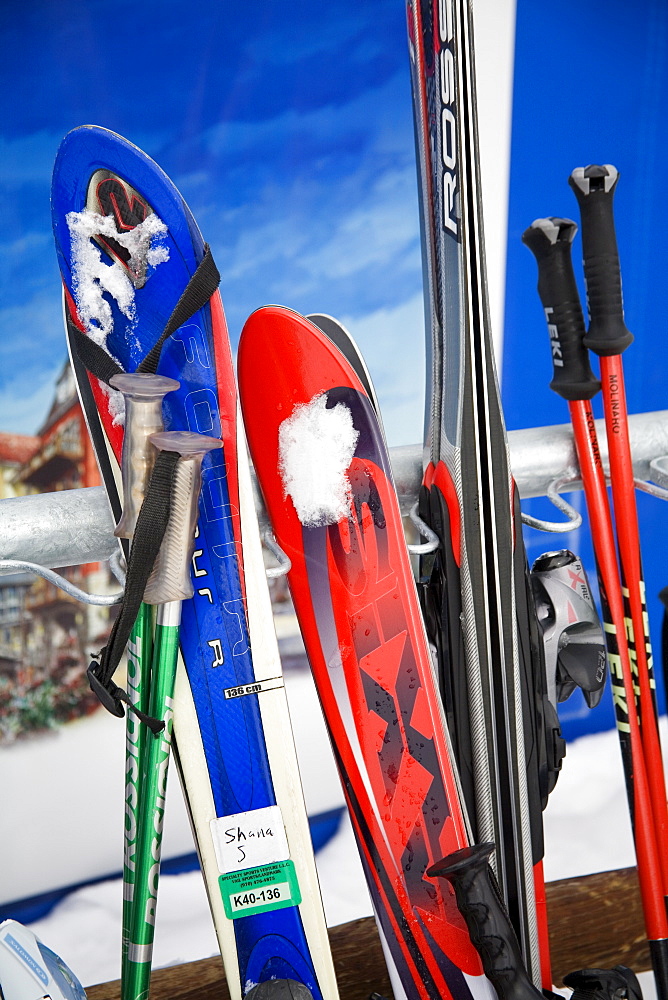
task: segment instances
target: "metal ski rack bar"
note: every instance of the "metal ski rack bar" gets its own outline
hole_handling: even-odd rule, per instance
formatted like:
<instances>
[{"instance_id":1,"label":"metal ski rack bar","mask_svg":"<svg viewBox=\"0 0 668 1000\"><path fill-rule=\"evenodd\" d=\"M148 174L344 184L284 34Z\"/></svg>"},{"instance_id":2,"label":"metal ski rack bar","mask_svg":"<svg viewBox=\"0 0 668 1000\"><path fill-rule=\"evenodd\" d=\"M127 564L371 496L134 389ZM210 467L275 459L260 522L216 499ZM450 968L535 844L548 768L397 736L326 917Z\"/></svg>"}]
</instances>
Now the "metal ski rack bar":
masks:
<instances>
[{"instance_id":1,"label":"metal ski rack bar","mask_svg":"<svg viewBox=\"0 0 668 1000\"><path fill-rule=\"evenodd\" d=\"M103 486L5 499L0 501L0 560L28 561L49 568L71 566L107 560L118 552L118 540L113 536L114 524ZM578 466L570 423L513 431L508 434L513 472L522 499L547 495L552 484L557 481L568 482L568 489L581 490ZM653 478L649 463L665 457L668 463L668 409L630 416L631 441L636 479L643 483ZM408 515L416 501L422 474L422 448L418 444L389 449L402 513ZM596 421L604 467L609 468L603 421ZM260 494L254 481L255 497L262 530L269 527ZM0 575L15 573L16 569L3 568L0 561ZM649 491L661 494L652 486Z\"/></svg>"}]
</instances>

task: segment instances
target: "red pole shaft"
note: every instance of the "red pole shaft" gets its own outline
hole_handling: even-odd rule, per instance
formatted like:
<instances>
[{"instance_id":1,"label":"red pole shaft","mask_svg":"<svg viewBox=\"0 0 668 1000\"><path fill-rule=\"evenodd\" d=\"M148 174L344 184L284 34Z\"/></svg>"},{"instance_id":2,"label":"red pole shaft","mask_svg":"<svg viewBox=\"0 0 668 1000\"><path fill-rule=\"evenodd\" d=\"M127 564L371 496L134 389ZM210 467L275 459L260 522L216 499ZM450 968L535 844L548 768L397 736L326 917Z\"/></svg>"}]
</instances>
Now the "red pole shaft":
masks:
<instances>
[{"instance_id":1,"label":"red pole shaft","mask_svg":"<svg viewBox=\"0 0 668 1000\"><path fill-rule=\"evenodd\" d=\"M615 551L614 536L603 469L601 463L591 405L588 401L571 401L569 406L587 505L604 606L608 607L611 620L606 629L616 635L618 650L617 663L611 658L611 675L622 682L627 718L625 725L630 745L631 775L630 788L634 816L633 828L639 880L646 930L650 940L658 941L668 937L668 922L664 900L662 870L654 824L651 797L641 738L626 630L621 586Z\"/></svg>"},{"instance_id":2,"label":"red pole shaft","mask_svg":"<svg viewBox=\"0 0 668 1000\"><path fill-rule=\"evenodd\" d=\"M610 465L610 476L621 567L622 584L627 588L631 622L627 622L627 633L633 644L635 652L635 677L639 691L640 731L650 788L656 833L661 855L664 895L668 896L668 809L666 803L666 790L655 700L651 649L644 595L644 585L641 561L639 528L628 426L622 360L620 355L601 357L601 376Z\"/></svg>"},{"instance_id":3,"label":"red pole shaft","mask_svg":"<svg viewBox=\"0 0 668 1000\"><path fill-rule=\"evenodd\" d=\"M541 981L543 988L552 991L553 987L551 964L549 934L549 926L544 875L543 861L539 860L534 866L534 885L539 943Z\"/></svg>"}]
</instances>

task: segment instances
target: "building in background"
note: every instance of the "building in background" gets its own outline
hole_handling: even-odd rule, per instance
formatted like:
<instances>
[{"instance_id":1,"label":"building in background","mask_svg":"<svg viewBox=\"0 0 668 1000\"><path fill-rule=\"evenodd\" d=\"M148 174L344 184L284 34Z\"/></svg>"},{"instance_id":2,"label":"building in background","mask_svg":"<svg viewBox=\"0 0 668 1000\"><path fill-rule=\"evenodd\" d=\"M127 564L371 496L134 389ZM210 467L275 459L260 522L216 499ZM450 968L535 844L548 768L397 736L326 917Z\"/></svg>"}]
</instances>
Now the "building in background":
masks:
<instances>
[{"instance_id":1,"label":"building in background","mask_svg":"<svg viewBox=\"0 0 668 1000\"><path fill-rule=\"evenodd\" d=\"M21 469L32 457L40 446L40 438L36 436L0 432L0 499L6 499L34 491L19 480L17 476Z\"/></svg>"},{"instance_id":2,"label":"building in background","mask_svg":"<svg viewBox=\"0 0 668 1000\"><path fill-rule=\"evenodd\" d=\"M86 671L91 655L104 645L111 623L109 609L82 604L42 578L23 574L0 577L0 743L10 741L25 733L45 728L93 710L97 703L88 686ZM69 363L65 365L56 384L54 400L44 423L35 437L0 433L0 489L2 498L94 486L101 482ZM119 589L105 564L93 563L87 565L59 568L59 572L80 589L103 594Z\"/></svg>"}]
</instances>

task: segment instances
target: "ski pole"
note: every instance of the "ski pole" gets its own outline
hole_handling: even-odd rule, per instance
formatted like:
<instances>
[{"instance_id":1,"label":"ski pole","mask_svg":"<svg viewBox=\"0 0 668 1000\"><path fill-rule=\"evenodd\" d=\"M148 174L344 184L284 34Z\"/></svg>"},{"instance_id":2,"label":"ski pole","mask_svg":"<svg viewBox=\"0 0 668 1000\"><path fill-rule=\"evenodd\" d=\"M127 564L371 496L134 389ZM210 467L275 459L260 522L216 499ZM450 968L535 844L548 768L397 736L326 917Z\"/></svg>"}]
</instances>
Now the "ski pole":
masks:
<instances>
[{"instance_id":1,"label":"ski pole","mask_svg":"<svg viewBox=\"0 0 668 1000\"><path fill-rule=\"evenodd\" d=\"M142 807L145 800L143 792L143 763L146 741L146 728L134 711L127 711L126 716L125 783L124 790L125 813L124 834L123 887L121 955L121 982L125 979L127 972L127 953L131 930L139 827ZM127 691L132 705L144 714L148 714L151 676L150 672L153 647L153 614L150 606L142 601L127 646Z\"/></svg>"},{"instance_id":2,"label":"ski pole","mask_svg":"<svg viewBox=\"0 0 668 1000\"><path fill-rule=\"evenodd\" d=\"M610 477L623 585L628 592L639 695L641 736L650 785L655 823L662 862L664 895L668 897L668 811L654 687L652 655L641 560L640 539L623 372L622 353L633 339L624 322L621 276L613 212L613 199L619 175L614 166L593 166L574 170L569 180L579 202L582 226L583 257L590 321L584 345L599 355L605 419L610 459Z\"/></svg>"},{"instance_id":3,"label":"ski pole","mask_svg":"<svg viewBox=\"0 0 668 1000\"><path fill-rule=\"evenodd\" d=\"M494 844L481 844L461 849L447 856L427 869L427 875L434 878L441 877L449 882L454 892L458 908L468 927L471 939L480 955L486 975L494 987L499 1000L544 1000L547 996L555 1000L557 996L549 986L540 991L530 980L523 962L520 947L489 863L489 857L494 848ZM585 969L570 973L563 977L563 983L573 989L572 1000L619 1000L623 996L629 1000L642 1000L642 992L635 974L625 966L618 965L611 969Z\"/></svg>"},{"instance_id":4,"label":"ski pole","mask_svg":"<svg viewBox=\"0 0 668 1000\"><path fill-rule=\"evenodd\" d=\"M149 440L150 435L163 429L162 404L165 394L179 388L179 381L154 374L119 374L110 379L110 386L123 394L125 402L125 418L121 468L123 491L123 510L115 531L117 537L132 540L157 451ZM146 739L146 727L133 711L126 714L125 805L121 979L127 974L127 949L131 927L138 827L141 809L145 801L142 790L142 764ZM152 650L152 612L149 605L142 601L127 647L127 685L131 704L145 714L149 710L150 669Z\"/></svg>"},{"instance_id":5,"label":"ski pole","mask_svg":"<svg viewBox=\"0 0 668 1000\"><path fill-rule=\"evenodd\" d=\"M497 883L488 859L494 850L494 844L479 844L460 849L428 868L426 874L431 878L442 877L450 883L454 892L458 908L468 927L471 939L480 954L485 973L496 991L498 1000L542 1000L544 993L533 984L526 970L519 943L506 909Z\"/></svg>"},{"instance_id":6,"label":"ski pole","mask_svg":"<svg viewBox=\"0 0 668 1000\"><path fill-rule=\"evenodd\" d=\"M577 227L569 219L538 219L523 233L522 240L535 255L539 271L538 289L548 323L554 370L551 388L568 402L589 517L598 575L615 709L633 828L642 903L658 994L664 999L668 994L668 922L663 901L662 873L651 805L650 790L640 731L626 629L621 585L605 479L599 452L591 401L601 385L592 373L584 343L584 322L571 261L571 246Z\"/></svg>"},{"instance_id":7,"label":"ski pole","mask_svg":"<svg viewBox=\"0 0 668 1000\"><path fill-rule=\"evenodd\" d=\"M123 986L123 1000L143 1000L148 994L151 968L166 786L173 718L173 690L178 655L181 602L193 596L190 568L201 481L201 461L206 452L222 446L220 440L191 432L168 431L152 434L149 440L158 451L176 453L178 457L171 486L171 511L164 538L144 592L144 604L158 605L151 671L149 715L165 724L162 732L146 736L141 779L144 805L141 811L137 834L137 856L131 926L126 958L127 971Z\"/></svg>"}]
</instances>

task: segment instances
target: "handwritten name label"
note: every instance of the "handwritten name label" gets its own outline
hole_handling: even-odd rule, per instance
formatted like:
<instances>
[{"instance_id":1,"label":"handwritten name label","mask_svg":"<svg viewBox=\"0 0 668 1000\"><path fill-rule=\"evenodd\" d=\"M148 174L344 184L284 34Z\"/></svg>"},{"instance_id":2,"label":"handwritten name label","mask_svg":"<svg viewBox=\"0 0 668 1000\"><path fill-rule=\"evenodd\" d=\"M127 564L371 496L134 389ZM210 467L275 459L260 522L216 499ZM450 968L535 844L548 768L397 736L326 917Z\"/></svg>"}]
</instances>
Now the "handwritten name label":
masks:
<instances>
[{"instance_id":1,"label":"handwritten name label","mask_svg":"<svg viewBox=\"0 0 668 1000\"><path fill-rule=\"evenodd\" d=\"M211 822L211 832L220 874L225 874L269 864L289 859L290 854L280 808L276 805L217 818Z\"/></svg>"}]
</instances>

